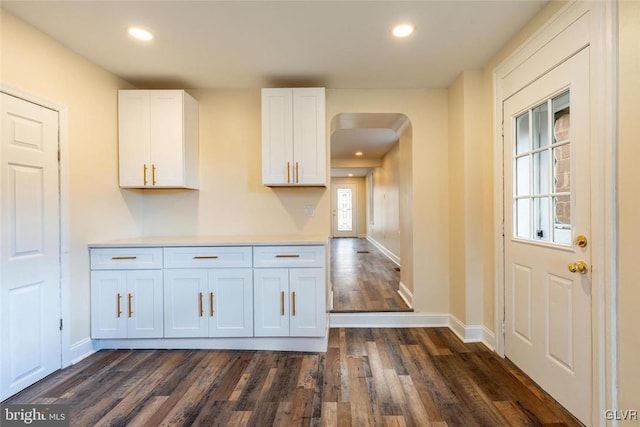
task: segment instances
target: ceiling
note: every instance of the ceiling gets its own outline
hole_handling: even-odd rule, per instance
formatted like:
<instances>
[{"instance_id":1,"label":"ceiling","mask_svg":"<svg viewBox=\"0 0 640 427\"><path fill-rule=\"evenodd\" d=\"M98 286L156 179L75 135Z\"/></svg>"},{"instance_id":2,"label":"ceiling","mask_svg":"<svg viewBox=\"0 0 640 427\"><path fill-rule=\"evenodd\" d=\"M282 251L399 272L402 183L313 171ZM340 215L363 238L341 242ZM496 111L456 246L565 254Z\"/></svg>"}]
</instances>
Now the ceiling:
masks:
<instances>
[{"instance_id":1,"label":"ceiling","mask_svg":"<svg viewBox=\"0 0 640 427\"><path fill-rule=\"evenodd\" d=\"M447 88L463 70L479 69L521 28L547 4L548 0L514 0L332 1L328 0L258 1L160 1L105 0L91 1L62 1L2 0L0 6L93 62L141 88L244 88L321 86L329 88L376 89ZM352 115L341 116L340 123L332 123L332 159L350 157L357 150L367 153L362 157L380 159L397 141L403 119L397 115ZM405 39L392 38L390 31L400 21L415 24L415 34ZM127 33L129 26L140 26L151 31L156 38L146 43L132 39ZM368 174L370 167L332 170L332 176Z\"/></svg>"}]
</instances>

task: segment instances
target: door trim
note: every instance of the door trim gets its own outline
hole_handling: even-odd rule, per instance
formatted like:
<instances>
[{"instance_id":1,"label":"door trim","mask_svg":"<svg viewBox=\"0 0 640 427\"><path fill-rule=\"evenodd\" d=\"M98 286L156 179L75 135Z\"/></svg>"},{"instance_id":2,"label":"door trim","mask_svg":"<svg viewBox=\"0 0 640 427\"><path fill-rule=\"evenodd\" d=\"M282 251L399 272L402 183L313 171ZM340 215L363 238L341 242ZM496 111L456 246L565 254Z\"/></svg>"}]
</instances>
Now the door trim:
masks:
<instances>
[{"instance_id":1,"label":"door trim","mask_svg":"<svg viewBox=\"0 0 640 427\"><path fill-rule=\"evenodd\" d=\"M60 246L60 293L61 315L64 326L61 335L61 368L71 365L74 357L71 350L70 333L70 223L69 203L70 199L69 188L69 160L68 127L68 110L66 106L46 98L29 93L17 87L0 82L0 92L10 95L58 112L58 141L60 153L59 170L59 193Z\"/></svg>"},{"instance_id":2,"label":"door trim","mask_svg":"<svg viewBox=\"0 0 640 427\"><path fill-rule=\"evenodd\" d=\"M592 119L590 134L592 159L602 159L601 163L593 161L591 179L591 232L593 240L602 244L592 245L592 263L595 267L592 274L592 425L607 425L603 415L605 409L617 408L617 308L615 302L617 298L617 264L616 233L617 225L616 164L615 159L617 143L616 125L617 119L616 85L617 67L617 2L585 2L573 0L563 7L493 70L494 100L494 266L495 270L494 291L496 353L505 357L504 332L505 300L503 219L504 215L503 188L503 143L502 130L503 102L517 90L505 84L505 80L519 73L530 82L546 73L549 69L535 69L529 74L521 66L534 54L544 49L555 50L558 64L587 45L591 47L590 68L590 115ZM563 38L562 34L581 25L585 28L583 39Z\"/></svg>"},{"instance_id":3,"label":"door trim","mask_svg":"<svg viewBox=\"0 0 640 427\"><path fill-rule=\"evenodd\" d=\"M358 190L359 184L357 180L349 179L350 180L345 180L338 183L331 182L331 207L332 213L331 236L332 238L341 237L349 237L356 238L360 237L360 233L358 231L359 225L358 221L359 205L359 197ZM341 186L349 186L353 188L352 199L352 218L353 236L336 236L337 230L337 218L332 214L337 208L337 188Z\"/></svg>"}]
</instances>

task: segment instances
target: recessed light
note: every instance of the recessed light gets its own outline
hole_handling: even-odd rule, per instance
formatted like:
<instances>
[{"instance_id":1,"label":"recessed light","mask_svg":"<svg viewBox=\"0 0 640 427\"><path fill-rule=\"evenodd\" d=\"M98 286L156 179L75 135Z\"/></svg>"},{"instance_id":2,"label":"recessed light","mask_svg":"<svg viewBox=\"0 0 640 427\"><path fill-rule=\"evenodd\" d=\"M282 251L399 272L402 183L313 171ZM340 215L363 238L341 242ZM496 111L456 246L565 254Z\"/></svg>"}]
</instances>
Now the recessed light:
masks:
<instances>
[{"instance_id":1,"label":"recessed light","mask_svg":"<svg viewBox=\"0 0 640 427\"><path fill-rule=\"evenodd\" d=\"M354 155L358 156L362 156L363 154L363 152L359 151L354 153L356 154Z\"/></svg>"},{"instance_id":2,"label":"recessed light","mask_svg":"<svg viewBox=\"0 0 640 427\"><path fill-rule=\"evenodd\" d=\"M351 173L348 174L349 177L353 177L353 174Z\"/></svg>"},{"instance_id":3,"label":"recessed light","mask_svg":"<svg viewBox=\"0 0 640 427\"><path fill-rule=\"evenodd\" d=\"M395 37L402 38L406 37L412 34L414 30L414 26L410 24L398 24L400 25L396 25L392 30L392 33Z\"/></svg>"},{"instance_id":4,"label":"recessed light","mask_svg":"<svg viewBox=\"0 0 640 427\"><path fill-rule=\"evenodd\" d=\"M128 29L128 33L133 37L139 40L145 41L149 41L153 39L153 34L150 32L141 28L135 27L131 27Z\"/></svg>"}]
</instances>

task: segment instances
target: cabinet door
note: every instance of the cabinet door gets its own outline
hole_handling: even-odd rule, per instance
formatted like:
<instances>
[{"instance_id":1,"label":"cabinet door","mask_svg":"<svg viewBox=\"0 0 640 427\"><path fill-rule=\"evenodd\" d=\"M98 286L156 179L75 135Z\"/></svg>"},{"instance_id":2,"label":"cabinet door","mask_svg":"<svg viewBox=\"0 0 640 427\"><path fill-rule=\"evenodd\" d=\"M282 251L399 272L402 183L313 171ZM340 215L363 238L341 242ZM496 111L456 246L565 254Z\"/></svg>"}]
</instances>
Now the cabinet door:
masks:
<instances>
[{"instance_id":1,"label":"cabinet door","mask_svg":"<svg viewBox=\"0 0 640 427\"><path fill-rule=\"evenodd\" d=\"M326 141L325 98L325 88L295 88L293 92L293 145L295 184L304 185L326 185L327 181L326 156L327 145Z\"/></svg>"},{"instance_id":2,"label":"cabinet door","mask_svg":"<svg viewBox=\"0 0 640 427\"><path fill-rule=\"evenodd\" d=\"M302 337L324 336L326 332L325 275L325 270L322 268L293 268L289 270L290 284L291 311L290 322L290 335Z\"/></svg>"},{"instance_id":3,"label":"cabinet door","mask_svg":"<svg viewBox=\"0 0 640 427\"><path fill-rule=\"evenodd\" d=\"M138 271L127 271L127 278L126 310L128 330L127 334L128 338L163 338L163 296L162 273L160 270L140 270Z\"/></svg>"},{"instance_id":4,"label":"cabinet door","mask_svg":"<svg viewBox=\"0 0 640 427\"><path fill-rule=\"evenodd\" d=\"M289 336L289 273L287 269L254 269L254 333L256 337L279 336Z\"/></svg>"},{"instance_id":5,"label":"cabinet door","mask_svg":"<svg viewBox=\"0 0 640 427\"><path fill-rule=\"evenodd\" d=\"M145 90L127 90L118 92L119 144L119 178L121 187L141 187L151 184L151 166L150 161L149 92Z\"/></svg>"},{"instance_id":6,"label":"cabinet door","mask_svg":"<svg viewBox=\"0 0 640 427\"><path fill-rule=\"evenodd\" d=\"M293 150L292 97L292 89L288 88L262 89L262 172L264 185L282 185L293 184L294 178Z\"/></svg>"},{"instance_id":7,"label":"cabinet door","mask_svg":"<svg viewBox=\"0 0 640 427\"><path fill-rule=\"evenodd\" d=\"M209 271L209 292L207 296L207 304L209 320L209 337L253 337L253 285L252 268L243 269L214 269Z\"/></svg>"},{"instance_id":8,"label":"cabinet door","mask_svg":"<svg viewBox=\"0 0 640 427\"><path fill-rule=\"evenodd\" d=\"M183 91L179 90L155 90L150 92L150 136L151 146L150 150L151 166L151 184L155 187L178 187L184 185L184 170Z\"/></svg>"},{"instance_id":9,"label":"cabinet door","mask_svg":"<svg viewBox=\"0 0 640 427\"><path fill-rule=\"evenodd\" d=\"M95 271L91 272L91 335L93 339L122 338L127 338L127 332L126 301L124 300L127 288L126 285L126 271Z\"/></svg>"},{"instance_id":10,"label":"cabinet door","mask_svg":"<svg viewBox=\"0 0 640 427\"><path fill-rule=\"evenodd\" d=\"M207 270L199 269L177 269L173 270L164 270L164 336L168 338L179 337L208 337L208 319L205 315L205 300L208 289L208 283Z\"/></svg>"}]
</instances>

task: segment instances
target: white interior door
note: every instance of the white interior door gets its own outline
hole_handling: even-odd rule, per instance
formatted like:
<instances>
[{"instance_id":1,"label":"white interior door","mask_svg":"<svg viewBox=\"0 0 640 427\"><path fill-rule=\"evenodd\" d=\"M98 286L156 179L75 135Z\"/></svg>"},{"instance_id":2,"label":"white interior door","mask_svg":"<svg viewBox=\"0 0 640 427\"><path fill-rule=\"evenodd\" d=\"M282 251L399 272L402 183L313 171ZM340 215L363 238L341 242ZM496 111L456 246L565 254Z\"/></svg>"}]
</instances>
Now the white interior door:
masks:
<instances>
[{"instance_id":1,"label":"white interior door","mask_svg":"<svg viewBox=\"0 0 640 427\"><path fill-rule=\"evenodd\" d=\"M332 205L333 205L332 214L332 237L357 237L357 196L357 185L352 183L333 184Z\"/></svg>"},{"instance_id":2,"label":"white interior door","mask_svg":"<svg viewBox=\"0 0 640 427\"><path fill-rule=\"evenodd\" d=\"M590 168L589 113L589 48L585 48L509 98L503 103L504 135L505 280L505 354L512 361L584 423L589 423L591 411L591 258L590 241L583 247L577 243L579 235L590 236L590 198L589 175Z\"/></svg>"},{"instance_id":3,"label":"white interior door","mask_svg":"<svg viewBox=\"0 0 640 427\"><path fill-rule=\"evenodd\" d=\"M2 136L0 151L1 182L0 205L0 343L0 400L7 398L48 375L61 367L60 296L60 260L58 146L58 117L57 112L2 93L0 105Z\"/></svg>"}]
</instances>

